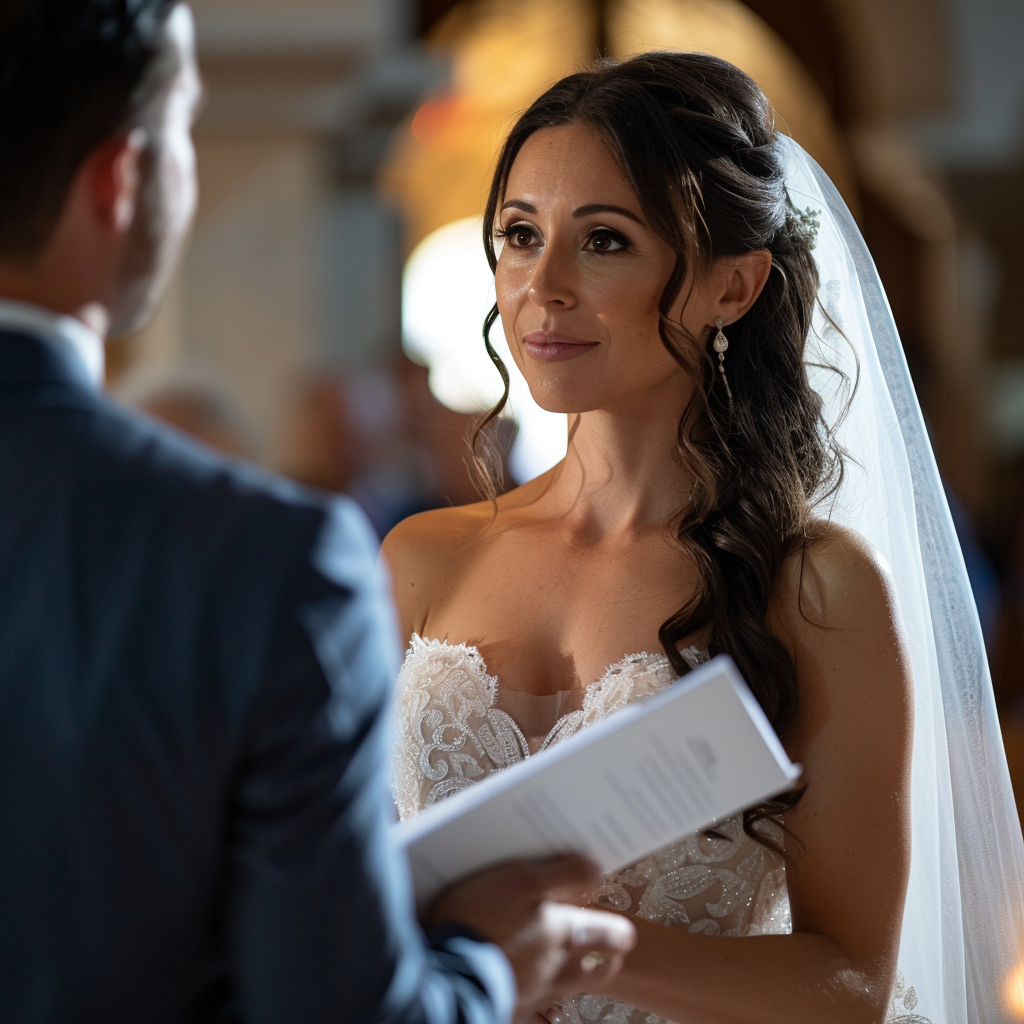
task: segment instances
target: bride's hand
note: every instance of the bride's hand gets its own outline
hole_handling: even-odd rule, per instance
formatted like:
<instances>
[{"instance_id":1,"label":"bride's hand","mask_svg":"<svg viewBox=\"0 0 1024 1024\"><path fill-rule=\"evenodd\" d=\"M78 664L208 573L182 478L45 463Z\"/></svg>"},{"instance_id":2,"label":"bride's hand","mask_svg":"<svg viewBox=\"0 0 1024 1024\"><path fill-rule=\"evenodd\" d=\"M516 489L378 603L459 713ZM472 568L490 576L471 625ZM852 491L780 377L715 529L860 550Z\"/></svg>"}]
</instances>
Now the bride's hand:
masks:
<instances>
[{"instance_id":1,"label":"bride's hand","mask_svg":"<svg viewBox=\"0 0 1024 1024\"><path fill-rule=\"evenodd\" d=\"M578 856L561 856L542 861L519 861L491 868L453 886L437 901L424 923L429 929L451 921L467 925L503 949L515 972L518 985L518 1021L522 1024L546 1024L538 1010L550 1007L555 998L595 988L615 975L637 939L632 924L620 915L570 905L556 900L583 901L599 882L600 874L596 867Z\"/></svg>"}]
</instances>

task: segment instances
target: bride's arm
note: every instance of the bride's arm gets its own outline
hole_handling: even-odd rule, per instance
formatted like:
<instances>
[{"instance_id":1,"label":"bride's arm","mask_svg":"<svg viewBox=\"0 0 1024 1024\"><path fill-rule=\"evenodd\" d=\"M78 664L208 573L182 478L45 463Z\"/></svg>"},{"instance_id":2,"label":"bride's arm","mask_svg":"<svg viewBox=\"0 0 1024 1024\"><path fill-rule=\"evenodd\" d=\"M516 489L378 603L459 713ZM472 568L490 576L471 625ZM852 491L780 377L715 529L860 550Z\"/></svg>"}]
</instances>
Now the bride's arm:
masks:
<instances>
[{"instance_id":1,"label":"bride's arm","mask_svg":"<svg viewBox=\"0 0 1024 1024\"><path fill-rule=\"evenodd\" d=\"M638 921L639 943L619 976L604 989L607 995L675 1021L708 1024L848 1024L884 1021L894 976L909 863L909 783L912 724L912 686L900 628L886 573L860 538L834 530L786 567L772 614L773 625L795 656L800 696L799 720L787 744L791 757L805 766L806 793L787 818L787 881L793 921L793 935L727 938L691 934L683 929Z\"/></svg>"}]
</instances>

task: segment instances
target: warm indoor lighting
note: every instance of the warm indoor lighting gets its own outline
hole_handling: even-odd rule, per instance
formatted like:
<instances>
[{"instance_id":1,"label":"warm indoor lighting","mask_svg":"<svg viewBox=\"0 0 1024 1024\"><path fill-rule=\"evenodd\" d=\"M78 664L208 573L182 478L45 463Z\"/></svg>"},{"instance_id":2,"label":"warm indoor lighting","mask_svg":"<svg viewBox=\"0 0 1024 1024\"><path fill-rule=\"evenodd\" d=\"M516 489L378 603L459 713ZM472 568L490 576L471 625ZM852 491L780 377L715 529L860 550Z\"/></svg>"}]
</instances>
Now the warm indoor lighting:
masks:
<instances>
[{"instance_id":1,"label":"warm indoor lighting","mask_svg":"<svg viewBox=\"0 0 1024 1024\"><path fill-rule=\"evenodd\" d=\"M1004 996L1006 1007L1016 1020L1024 1021L1024 960L1023 959L1010 974L1006 982L1004 990Z\"/></svg>"},{"instance_id":2,"label":"warm indoor lighting","mask_svg":"<svg viewBox=\"0 0 1024 1024\"><path fill-rule=\"evenodd\" d=\"M466 105L465 101L454 95L443 95L428 99L422 104L413 117L410 127L414 139L422 146L429 147L453 125L465 111Z\"/></svg>"},{"instance_id":3,"label":"warm indoor lighting","mask_svg":"<svg viewBox=\"0 0 1024 1024\"><path fill-rule=\"evenodd\" d=\"M856 191L852 184L852 172L826 99L805 67L779 35L742 0L619 0L609 5L609 39L618 57L653 49L681 49L711 53L731 62L753 77L765 91L779 115L779 126L798 140L826 170L848 201Z\"/></svg>"},{"instance_id":4,"label":"warm indoor lighting","mask_svg":"<svg viewBox=\"0 0 1024 1024\"><path fill-rule=\"evenodd\" d=\"M447 407L460 412L479 412L492 406L502 394L501 378L485 351L481 331L485 315L494 303L494 284L482 245L482 218L468 217L446 225L429 234L411 253L404 270L402 309L403 346L410 357L429 368L429 386L434 396ZM522 482L544 472L564 456L566 447L566 421L564 415L553 414L538 408L509 354L500 320L491 328L491 342L509 369L511 380L510 408L519 429L509 464L515 481Z\"/></svg>"}]
</instances>

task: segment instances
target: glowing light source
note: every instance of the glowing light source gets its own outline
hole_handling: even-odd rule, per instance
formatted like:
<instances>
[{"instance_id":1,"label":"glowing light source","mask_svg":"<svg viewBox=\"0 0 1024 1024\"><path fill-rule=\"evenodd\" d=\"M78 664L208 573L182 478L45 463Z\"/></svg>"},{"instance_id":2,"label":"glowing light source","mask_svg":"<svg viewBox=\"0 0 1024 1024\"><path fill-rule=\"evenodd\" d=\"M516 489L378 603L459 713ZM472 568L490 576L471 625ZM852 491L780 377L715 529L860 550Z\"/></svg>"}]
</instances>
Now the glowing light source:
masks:
<instances>
[{"instance_id":1,"label":"glowing light source","mask_svg":"<svg viewBox=\"0 0 1024 1024\"><path fill-rule=\"evenodd\" d=\"M1007 1010L1018 1020L1024 1021L1024 960L1022 960L1007 978L1004 988L1004 1000Z\"/></svg>"},{"instance_id":2,"label":"glowing light source","mask_svg":"<svg viewBox=\"0 0 1024 1024\"><path fill-rule=\"evenodd\" d=\"M482 218L468 217L443 226L430 234L411 252L404 271L402 310L403 345L410 357L428 367L430 391L441 403L458 412L478 412L490 408L502 394L501 376L485 352L481 331L484 319L495 300L493 277L486 262L482 242ZM511 381L509 407L519 429L510 460L511 473L517 482L525 482L554 465L566 454L566 416L547 412L536 404L510 356L500 320L492 328L490 336L495 349L509 370Z\"/></svg>"}]
</instances>

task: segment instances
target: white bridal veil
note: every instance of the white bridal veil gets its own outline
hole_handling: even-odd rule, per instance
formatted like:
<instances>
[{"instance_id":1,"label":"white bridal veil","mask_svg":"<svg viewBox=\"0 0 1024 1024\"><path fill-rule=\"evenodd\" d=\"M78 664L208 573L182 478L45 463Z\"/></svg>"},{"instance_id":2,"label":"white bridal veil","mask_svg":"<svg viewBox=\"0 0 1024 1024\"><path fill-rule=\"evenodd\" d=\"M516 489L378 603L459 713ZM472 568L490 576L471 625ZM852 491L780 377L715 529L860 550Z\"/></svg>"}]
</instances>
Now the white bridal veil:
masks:
<instances>
[{"instance_id":1,"label":"white bridal veil","mask_svg":"<svg viewBox=\"0 0 1024 1024\"><path fill-rule=\"evenodd\" d=\"M797 210L809 208L821 218L814 253L820 274L820 301L843 333L837 332L819 310L809 341L807 363L838 367L858 382L838 438L852 457L843 486L824 513L860 532L882 553L891 568L913 668L915 701L912 783L912 860L899 957L900 974L890 1019L905 1024L1003 1024L1024 1020L1024 848L1010 784L980 627L963 560L892 314L867 247L843 200L820 167L791 139L780 137L789 194ZM851 393L834 372L814 367L811 381L825 398L829 422L835 423Z\"/></svg>"}]
</instances>

